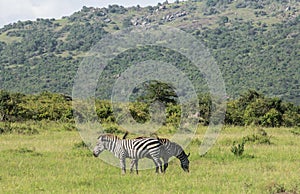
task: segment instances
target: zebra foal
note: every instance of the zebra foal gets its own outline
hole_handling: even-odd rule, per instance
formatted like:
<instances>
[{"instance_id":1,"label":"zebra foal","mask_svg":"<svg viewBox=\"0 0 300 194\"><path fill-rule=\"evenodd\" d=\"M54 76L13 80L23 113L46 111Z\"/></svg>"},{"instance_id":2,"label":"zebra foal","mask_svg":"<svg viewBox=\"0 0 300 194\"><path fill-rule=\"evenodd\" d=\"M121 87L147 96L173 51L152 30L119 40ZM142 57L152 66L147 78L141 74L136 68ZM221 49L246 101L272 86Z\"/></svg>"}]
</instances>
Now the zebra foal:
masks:
<instances>
[{"instance_id":1,"label":"zebra foal","mask_svg":"<svg viewBox=\"0 0 300 194\"><path fill-rule=\"evenodd\" d=\"M161 149L162 144L158 140L153 138L133 139L120 139L116 136L109 134L105 134L98 137L97 143L93 150L93 156L98 157L101 152L107 150L113 153L120 161L120 165L122 170L122 174L126 174L126 164L125 162L126 158L130 158L136 161L147 156L153 160L156 167L156 173L162 172L162 163L160 159Z\"/></svg>"}]
</instances>

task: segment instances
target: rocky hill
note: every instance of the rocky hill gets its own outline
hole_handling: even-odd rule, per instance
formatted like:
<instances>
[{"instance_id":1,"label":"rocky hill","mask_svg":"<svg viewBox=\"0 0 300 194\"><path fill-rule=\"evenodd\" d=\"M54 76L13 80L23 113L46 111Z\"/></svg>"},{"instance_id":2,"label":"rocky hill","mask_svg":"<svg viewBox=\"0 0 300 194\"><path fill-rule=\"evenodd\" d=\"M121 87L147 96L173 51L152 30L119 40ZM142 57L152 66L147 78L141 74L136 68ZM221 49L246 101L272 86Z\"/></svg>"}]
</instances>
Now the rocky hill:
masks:
<instances>
[{"instance_id":1,"label":"rocky hill","mask_svg":"<svg viewBox=\"0 0 300 194\"><path fill-rule=\"evenodd\" d=\"M118 5L112 5L106 8L83 7L80 11L60 19L38 19L34 21L22 21L7 25L0 29L0 89L28 93L47 91L71 94L75 75L78 67L85 55L103 36L129 27L153 25L168 25L181 29L197 38L204 43L216 60L222 73L226 86L228 96L234 98L246 90L254 89L268 96L277 96L285 100L300 103L300 70L299 66L300 56L300 0L293 0L191 0L183 2L167 3L160 3L156 6L142 7L138 6L126 8ZM107 73L115 76L122 72L128 63L138 59L141 50L128 52L137 59L131 59L121 56L114 63L113 68L108 68ZM183 68L187 63L181 58L176 57L173 52L160 57L159 51L153 52L153 48L143 48L144 55L150 59L168 60L169 57L176 58L178 65ZM101 85L99 91L106 92L110 81L107 85ZM205 91L205 83L199 85L199 91ZM189 77L195 79L196 73L190 70ZM199 83L203 82L202 77L198 76Z\"/></svg>"}]
</instances>

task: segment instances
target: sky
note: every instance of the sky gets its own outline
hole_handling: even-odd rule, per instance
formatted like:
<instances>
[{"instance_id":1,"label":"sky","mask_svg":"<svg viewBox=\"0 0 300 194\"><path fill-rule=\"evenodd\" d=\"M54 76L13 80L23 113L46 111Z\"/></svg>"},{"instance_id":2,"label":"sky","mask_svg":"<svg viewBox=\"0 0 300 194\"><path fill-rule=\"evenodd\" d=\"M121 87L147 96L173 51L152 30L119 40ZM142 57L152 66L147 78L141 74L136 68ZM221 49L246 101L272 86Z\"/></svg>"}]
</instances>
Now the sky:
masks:
<instances>
[{"instance_id":1,"label":"sky","mask_svg":"<svg viewBox=\"0 0 300 194\"><path fill-rule=\"evenodd\" d=\"M91 7L106 7L109 5L117 4L126 7L139 5L143 7L150 5L157 5L158 2L163 2L166 0L141 0L137 1L125 0L0 0L0 28L7 24L12 23L19 21L33 20L34 22L38 18L52 18L59 19L64 16L68 16L75 12L80 10L84 6ZM168 0L169 3L174 2L174 0ZM133 2L139 2L137 3L131 3Z\"/></svg>"}]
</instances>

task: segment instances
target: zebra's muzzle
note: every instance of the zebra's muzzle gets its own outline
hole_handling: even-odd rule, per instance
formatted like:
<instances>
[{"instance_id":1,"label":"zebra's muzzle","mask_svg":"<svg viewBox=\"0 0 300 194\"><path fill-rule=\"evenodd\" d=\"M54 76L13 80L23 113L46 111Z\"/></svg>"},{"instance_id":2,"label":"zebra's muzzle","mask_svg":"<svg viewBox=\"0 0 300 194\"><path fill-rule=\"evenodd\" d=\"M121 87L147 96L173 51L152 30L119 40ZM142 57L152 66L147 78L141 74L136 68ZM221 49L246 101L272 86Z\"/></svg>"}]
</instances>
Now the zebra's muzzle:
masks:
<instances>
[{"instance_id":1,"label":"zebra's muzzle","mask_svg":"<svg viewBox=\"0 0 300 194\"><path fill-rule=\"evenodd\" d=\"M93 153L94 157L98 157L99 154L98 154L94 152Z\"/></svg>"}]
</instances>

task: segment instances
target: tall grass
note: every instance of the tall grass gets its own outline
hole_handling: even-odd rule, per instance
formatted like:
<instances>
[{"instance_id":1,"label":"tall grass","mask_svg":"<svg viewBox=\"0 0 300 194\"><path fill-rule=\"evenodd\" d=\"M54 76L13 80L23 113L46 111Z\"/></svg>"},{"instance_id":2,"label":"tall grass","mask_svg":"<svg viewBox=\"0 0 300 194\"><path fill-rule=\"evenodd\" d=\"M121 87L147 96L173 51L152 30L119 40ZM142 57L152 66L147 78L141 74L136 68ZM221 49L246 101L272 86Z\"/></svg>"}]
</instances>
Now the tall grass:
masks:
<instances>
[{"instance_id":1,"label":"tall grass","mask_svg":"<svg viewBox=\"0 0 300 194\"><path fill-rule=\"evenodd\" d=\"M232 143L252 134L254 129L250 127L246 128L238 127L225 127L213 148L203 158L199 154L199 146L206 128L200 127L191 144L185 150L191 152L190 173L183 172L177 159L171 160L169 167L166 174L155 174L155 169L142 170L139 175L127 173L123 177L119 168L105 163L99 159L93 157L91 153L82 142L79 133L75 131L59 130L55 127L50 130L41 129L38 134L28 135L13 133L0 134L0 193L129 193L246 193L266 193L289 192L300 193L299 165L300 155L299 149L300 145L299 136L294 134L287 128L268 128L264 129L272 138L272 144L260 144L248 142L245 144L243 156L238 158L230 151ZM64 124L58 124L61 128L63 128ZM55 125L51 122L48 127ZM36 124L36 128L41 127Z\"/></svg>"}]
</instances>

